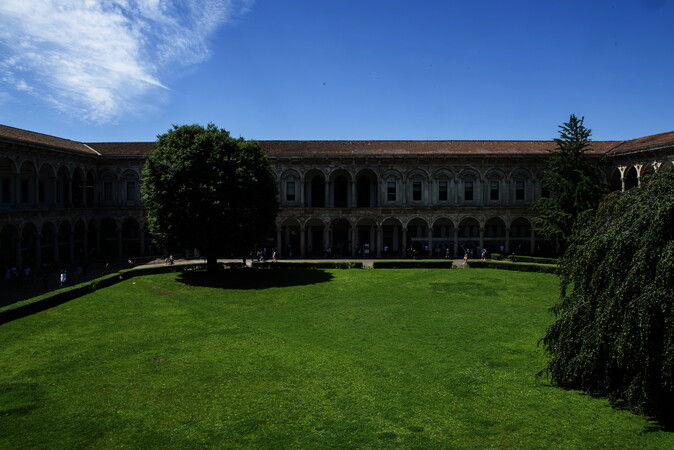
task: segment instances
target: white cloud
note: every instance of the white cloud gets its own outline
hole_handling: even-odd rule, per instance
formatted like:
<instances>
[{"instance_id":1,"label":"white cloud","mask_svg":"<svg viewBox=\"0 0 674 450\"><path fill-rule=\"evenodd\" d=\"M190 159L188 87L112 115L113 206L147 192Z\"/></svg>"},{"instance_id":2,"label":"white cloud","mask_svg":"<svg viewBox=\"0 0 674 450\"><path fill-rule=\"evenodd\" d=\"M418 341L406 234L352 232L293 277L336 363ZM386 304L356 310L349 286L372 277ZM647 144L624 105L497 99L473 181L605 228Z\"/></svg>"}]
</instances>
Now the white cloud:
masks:
<instances>
[{"instance_id":1,"label":"white cloud","mask_svg":"<svg viewBox=\"0 0 674 450\"><path fill-rule=\"evenodd\" d=\"M199 63L209 57L208 39L218 27L249 10L255 0L0 0L0 45L5 53L0 58L0 79L6 86L38 96L65 113L95 122L107 122L139 106L139 98L157 89L166 89L160 78L173 66L182 66Z\"/></svg>"}]
</instances>

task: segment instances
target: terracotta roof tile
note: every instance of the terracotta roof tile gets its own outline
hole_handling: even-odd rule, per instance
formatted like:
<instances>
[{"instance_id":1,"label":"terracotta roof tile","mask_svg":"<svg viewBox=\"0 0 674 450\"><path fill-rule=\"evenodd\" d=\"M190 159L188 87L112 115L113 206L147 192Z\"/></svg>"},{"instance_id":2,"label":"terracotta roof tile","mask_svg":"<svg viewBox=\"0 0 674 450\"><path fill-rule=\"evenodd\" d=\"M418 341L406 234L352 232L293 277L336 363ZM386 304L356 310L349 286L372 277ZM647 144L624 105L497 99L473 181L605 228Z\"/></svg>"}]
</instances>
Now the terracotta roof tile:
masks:
<instances>
[{"instance_id":1,"label":"terracotta roof tile","mask_svg":"<svg viewBox=\"0 0 674 450\"><path fill-rule=\"evenodd\" d=\"M556 148L555 141L460 141L455 141L259 141L263 149L271 156L294 156L327 154L332 155L379 155L452 154L510 154L531 155L544 154ZM600 141L592 143L592 153L600 154L605 153L619 145L621 141Z\"/></svg>"},{"instance_id":2,"label":"terracotta roof tile","mask_svg":"<svg viewBox=\"0 0 674 450\"><path fill-rule=\"evenodd\" d=\"M3 125L0 125L0 139L4 139L30 145L77 152L83 153L91 155L96 155L97 153L82 143L30 131L20 129Z\"/></svg>"},{"instance_id":3,"label":"terracotta roof tile","mask_svg":"<svg viewBox=\"0 0 674 450\"><path fill-rule=\"evenodd\" d=\"M640 149L645 149L653 147L674 146L674 131L652 135L626 141L612 151L612 153L618 153L637 150Z\"/></svg>"},{"instance_id":4,"label":"terracotta roof tile","mask_svg":"<svg viewBox=\"0 0 674 450\"><path fill-rule=\"evenodd\" d=\"M155 146L155 142L107 142L105 143L88 143L87 145L104 155L137 156L151 153Z\"/></svg>"}]
</instances>

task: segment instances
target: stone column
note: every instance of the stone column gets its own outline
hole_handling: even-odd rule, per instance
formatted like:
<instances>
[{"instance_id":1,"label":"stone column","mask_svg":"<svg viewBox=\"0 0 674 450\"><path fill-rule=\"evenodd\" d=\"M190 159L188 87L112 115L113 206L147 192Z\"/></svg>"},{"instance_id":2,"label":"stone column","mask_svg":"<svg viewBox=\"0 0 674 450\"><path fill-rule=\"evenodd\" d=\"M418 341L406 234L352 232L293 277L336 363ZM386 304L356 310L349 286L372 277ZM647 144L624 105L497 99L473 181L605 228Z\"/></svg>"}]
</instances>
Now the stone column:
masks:
<instances>
[{"instance_id":1,"label":"stone column","mask_svg":"<svg viewBox=\"0 0 674 450\"><path fill-rule=\"evenodd\" d=\"M356 181L355 179L351 181L351 204L347 206L353 208L357 207L357 196Z\"/></svg>"},{"instance_id":2,"label":"stone column","mask_svg":"<svg viewBox=\"0 0 674 450\"><path fill-rule=\"evenodd\" d=\"M485 229L482 227L480 227L479 244L479 245L481 249L484 248L484 239Z\"/></svg>"},{"instance_id":3,"label":"stone column","mask_svg":"<svg viewBox=\"0 0 674 450\"><path fill-rule=\"evenodd\" d=\"M121 257L123 254L123 239L121 227L118 225L117 233L118 249L118 254L117 256Z\"/></svg>"},{"instance_id":4,"label":"stone column","mask_svg":"<svg viewBox=\"0 0 674 450\"><path fill-rule=\"evenodd\" d=\"M375 237L376 229L374 225L370 226L370 234L369 238L370 252L368 256L372 257L373 246L376 245L376 235Z\"/></svg>"},{"instance_id":5,"label":"stone column","mask_svg":"<svg viewBox=\"0 0 674 450\"><path fill-rule=\"evenodd\" d=\"M404 256L406 255L407 247L407 228L402 228L402 252L402 256Z\"/></svg>"},{"instance_id":6,"label":"stone column","mask_svg":"<svg viewBox=\"0 0 674 450\"><path fill-rule=\"evenodd\" d=\"M300 227L300 257L303 258L306 256L305 227L306 226L302 225Z\"/></svg>"},{"instance_id":7,"label":"stone column","mask_svg":"<svg viewBox=\"0 0 674 450\"><path fill-rule=\"evenodd\" d=\"M391 248L392 253L393 252L399 252L400 250L398 243L399 242L398 237L399 229L397 225L393 227L393 240Z\"/></svg>"},{"instance_id":8,"label":"stone column","mask_svg":"<svg viewBox=\"0 0 674 450\"><path fill-rule=\"evenodd\" d=\"M75 262L75 258L74 245L75 234L73 229L71 229L68 236L68 243L69 259L71 264Z\"/></svg>"},{"instance_id":9,"label":"stone column","mask_svg":"<svg viewBox=\"0 0 674 450\"><path fill-rule=\"evenodd\" d=\"M505 252L507 255L510 251L510 228L506 228L505 231L505 236L506 240L505 245Z\"/></svg>"},{"instance_id":10,"label":"stone column","mask_svg":"<svg viewBox=\"0 0 674 450\"><path fill-rule=\"evenodd\" d=\"M352 231L351 248L351 256L354 257L356 256L357 240L358 234L358 230L357 225L353 225L351 231Z\"/></svg>"},{"instance_id":11,"label":"stone column","mask_svg":"<svg viewBox=\"0 0 674 450\"><path fill-rule=\"evenodd\" d=\"M454 228L454 252L453 250L454 257L455 259L458 255L458 252L459 244L458 240L459 234L458 228Z\"/></svg>"},{"instance_id":12,"label":"stone column","mask_svg":"<svg viewBox=\"0 0 674 450\"><path fill-rule=\"evenodd\" d=\"M60 258L59 250L59 246L58 235L59 235L58 228L56 228L53 238L53 254L54 262L58 262Z\"/></svg>"},{"instance_id":13,"label":"stone column","mask_svg":"<svg viewBox=\"0 0 674 450\"><path fill-rule=\"evenodd\" d=\"M377 236L376 258L380 258L382 257L383 237L383 230L381 226L379 226L376 230Z\"/></svg>"},{"instance_id":14,"label":"stone column","mask_svg":"<svg viewBox=\"0 0 674 450\"><path fill-rule=\"evenodd\" d=\"M13 204L13 208L18 208L18 206L21 202L20 185L20 178L19 173L13 172L11 175L11 185L12 183L11 193L13 197L13 202L11 197L9 201Z\"/></svg>"},{"instance_id":15,"label":"stone column","mask_svg":"<svg viewBox=\"0 0 674 450\"><path fill-rule=\"evenodd\" d=\"M282 228L281 226L277 226L277 233L276 246L275 246L277 254L278 257L282 256Z\"/></svg>"},{"instance_id":16,"label":"stone column","mask_svg":"<svg viewBox=\"0 0 674 450\"><path fill-rule=\"evenodd\" d=\"M33 181L34 193L33 206L36 207L39 205L39 173L37 173L37 167L36 169L35 176Z\"/></svg>"},{"instance_id":17,"label":"stone column","mask_svg":"<svg viewBox=\"0 0 674 450\"><path fill-rule=\"evenodd\" d=\"M331 201L330 190L330 184L328 179L326 177L325 184L325 196L324 194L325 200L324 204L325 208L332 207Z\"/></svg>"},{"instance_id":18,"label":"stone column","mask_svg":"<svg viewBox=\"0 0 674 450\"><path fill-rule=\"evenodd\" d=\"M328 247L332 247L330 240L329 232L330 232L329 228L329 224L325 224L324 226L323 235L323 244L324 250L328 248Z\"/></svg>"},{"instance_id":19,"label":"stone column","mask_svg":"<svg viewBox=\"0 0 674 450\"><path fill-rule=\"evenodd\" d=\"M427 256L433 256L433 230L432 226L429 226L428 229L428 241L429 255Z\"/></svg>"},{"instance_id":20,"label":"stone column","mask_svg":"<svg viewBox=\"0 0 674 450\"><path fill-rule=\"evenodd\" d=\"M33 269L33 273L42 266L42 248L41 250L42 242L42 237L40 233L38 231L37 235L36 240L37 238L35 253L35 267L31 268Z\"/></svg>"},{"instance_id":21,"label":"stone column","mask_svg":"<svg viewBox=\"0 0 674 450\"><path fill-rule=\"evenodd\" d=\"M535 231L532 227L531 232L530 253L533 254L534 254L535 250L535 242L536 240Z\"/></svg>"}]
</instances>

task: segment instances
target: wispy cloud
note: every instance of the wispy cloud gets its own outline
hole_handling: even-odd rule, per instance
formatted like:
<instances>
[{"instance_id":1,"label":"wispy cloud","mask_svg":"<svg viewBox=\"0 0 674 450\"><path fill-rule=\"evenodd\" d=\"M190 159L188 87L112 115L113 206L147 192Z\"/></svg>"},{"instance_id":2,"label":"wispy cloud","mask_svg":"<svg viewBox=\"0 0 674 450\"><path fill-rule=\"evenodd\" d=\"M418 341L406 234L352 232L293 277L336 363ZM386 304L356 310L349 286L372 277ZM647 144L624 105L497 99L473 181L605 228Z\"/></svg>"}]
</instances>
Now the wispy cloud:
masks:
<instances>
[{"instance_id":1,"label":"wispy cloud","mask_svg":"<svg viewBox=\"0 0 674 450\"><path fill-rule=\"evenodd\" d=\"M168 89L161 81L172 67L197 64L209 56L208 39L218 27L248 11L255 0L0 0L0 45L4 54L0 56L0 80L6 88L30 93L41 98L67 114L96 122L106 122L135 109L138 105L139 99L157 89Z\"/></svg>"}]
</instances>

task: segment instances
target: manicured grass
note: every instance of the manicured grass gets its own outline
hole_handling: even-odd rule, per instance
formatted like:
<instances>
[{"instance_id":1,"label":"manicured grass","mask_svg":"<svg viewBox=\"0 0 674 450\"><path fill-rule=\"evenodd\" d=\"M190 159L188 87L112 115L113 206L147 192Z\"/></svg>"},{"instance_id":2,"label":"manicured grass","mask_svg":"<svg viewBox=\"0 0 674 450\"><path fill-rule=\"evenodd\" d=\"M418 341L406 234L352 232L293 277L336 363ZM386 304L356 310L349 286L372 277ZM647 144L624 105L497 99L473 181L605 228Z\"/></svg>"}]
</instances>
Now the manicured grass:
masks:
<instances>
[{"instance_id":1,"label":"manicured grass","mask_svg":"<svg viewBox=\"0 0 674 450\"><path fill-rule=\"evenodd\" d=\"M164 274L134 278L51 309L0 326L0 448L52 447L65 448L133 447L138 448L194 447L303 448L344 447L405 447L674 448L674 437L643 418L608 406L608 401L549 386L546 380L534 377L546 361L537 343L551 319L547 309L556 301L558 281L554 275L491 270L393 269L389 270L241 270L228 272L233 276L214 283L195 275Z\"/></svg>"}]
</instances>

